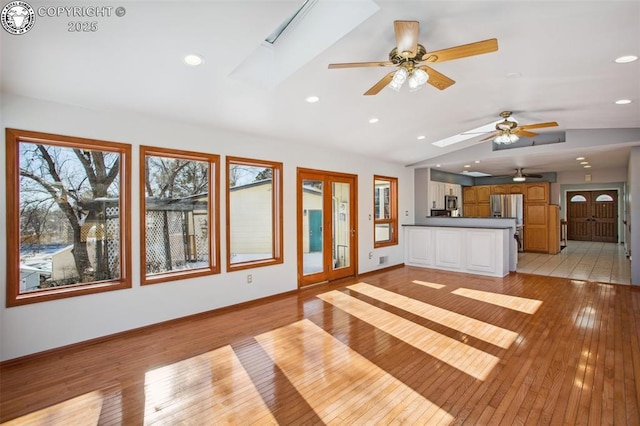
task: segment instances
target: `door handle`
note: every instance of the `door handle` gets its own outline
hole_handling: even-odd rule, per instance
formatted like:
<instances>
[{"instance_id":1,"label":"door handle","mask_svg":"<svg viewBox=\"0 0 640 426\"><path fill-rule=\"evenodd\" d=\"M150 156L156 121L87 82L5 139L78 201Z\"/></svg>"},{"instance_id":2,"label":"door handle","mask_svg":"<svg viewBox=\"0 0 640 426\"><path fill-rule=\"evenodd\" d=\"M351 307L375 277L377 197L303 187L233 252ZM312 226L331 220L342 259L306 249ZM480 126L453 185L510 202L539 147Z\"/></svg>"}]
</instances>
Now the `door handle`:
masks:
<instances>
[{"instance_id":1,"label":"door handle","mask_svg":"<svg viewBox=\"0 0 640 426\"><path fill-rule=\"evenodd\" d=\"M351 230L351 235L352 237L355 236L356 230L354 229Z\"/></svg>"}]
</instances>

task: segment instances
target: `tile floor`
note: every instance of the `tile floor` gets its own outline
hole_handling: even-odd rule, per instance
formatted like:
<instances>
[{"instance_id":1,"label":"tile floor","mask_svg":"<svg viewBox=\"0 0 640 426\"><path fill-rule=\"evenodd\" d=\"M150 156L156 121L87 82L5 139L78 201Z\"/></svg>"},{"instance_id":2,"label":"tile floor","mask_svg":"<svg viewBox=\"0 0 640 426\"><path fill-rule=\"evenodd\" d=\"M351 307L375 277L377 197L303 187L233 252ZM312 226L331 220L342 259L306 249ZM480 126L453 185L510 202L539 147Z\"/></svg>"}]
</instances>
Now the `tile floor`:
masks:
<instances>
[{"instance_id":1,"label":"tile floor","mask_svg":"<svg viewBox=\"0 0 640 426\"><path fill-rule=\"evenodd\" d=\"M580 280L622 284L630 284L630 262L625 253L623 244L581 241L568 241L567 246L557 255L533 253L519 253L517 272L560 277L565 277Z\"/></svg>"}]
</instances>

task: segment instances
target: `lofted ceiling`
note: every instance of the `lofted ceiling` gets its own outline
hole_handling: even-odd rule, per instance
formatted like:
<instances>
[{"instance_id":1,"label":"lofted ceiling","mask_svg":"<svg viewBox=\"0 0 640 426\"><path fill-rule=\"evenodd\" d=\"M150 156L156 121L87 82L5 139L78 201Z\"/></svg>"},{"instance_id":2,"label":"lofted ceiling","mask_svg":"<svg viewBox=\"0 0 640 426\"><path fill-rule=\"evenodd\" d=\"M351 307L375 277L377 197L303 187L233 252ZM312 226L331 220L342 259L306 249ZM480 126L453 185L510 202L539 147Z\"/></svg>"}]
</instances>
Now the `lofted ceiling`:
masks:
<instances>
[{"instance_id":1,"label":"lofted ceiling","mask_svg":"<svg viewBox=\"0 0 640 426\"><path fill-rule=\"evenodd\" d=\"M167 119L234 130L303 145L317 145L420 167L436 167L458 174L468 162L473 169L493 174L507 173L519 166L532 173L581 169L574 157L586 156L595 169L625 167L630 146L640 144L640 60L626 64L613 63L616 57L632 54L640 57L640 1L428 1L318 0L305 16L285 31L273 47L265 47L264 39L303 2L282 1L146 1L120 2L126 15L99 18L96 32L70 33L66 16L38 16L31 32L17 37L2 31L2 92L106 111L131 111ZM362 94L391 70L379 67L328 70L329 63L385 61L395 44L393 20L415 20L420 22L419 41L428 52L496 37L499 51L431 65L457 83L442 92L428 85L418 92L383 90L376 97ZM566 142L549 145L524 144L521 148L494 152L491 141L481 142L483 134L441 149L431 143L497 121L501 111L512 110L520 124L556 121L560 126L539 131L541 139L546 132L558 132ZM200 67L186 67L182 58L191 52L201 55L205 61ZM68 6L71 2L30 2L35 9L41 6ZM321 99L312 105L304 100L312 94ZM631 105L615 105L617 99L632 99ZM380 120L373 125L368 122L373 116Z\"/></svg>"}]
</instances>

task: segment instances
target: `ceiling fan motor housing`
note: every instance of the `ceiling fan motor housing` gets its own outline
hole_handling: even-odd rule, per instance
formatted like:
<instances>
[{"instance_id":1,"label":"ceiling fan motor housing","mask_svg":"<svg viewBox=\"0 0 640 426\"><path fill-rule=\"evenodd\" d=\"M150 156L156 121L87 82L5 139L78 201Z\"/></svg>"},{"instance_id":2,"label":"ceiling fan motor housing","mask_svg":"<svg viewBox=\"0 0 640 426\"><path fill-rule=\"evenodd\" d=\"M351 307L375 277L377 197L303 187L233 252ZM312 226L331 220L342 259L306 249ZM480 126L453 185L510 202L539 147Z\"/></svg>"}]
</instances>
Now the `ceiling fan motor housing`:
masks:
<instances>
[{"instance_id":1,"label":"ceiling fan motor housing","mask_svg":"<svg viewBox=\"0 0 640 426\"><path fill-rule=\"evenodd\" d=\"M406 62L412 62L414 63L421 60L421 59L426 53L426 49L421 44L417 44L417 48L416 55L412 57L408 58L402 55L402 52L398 52L397 47L393 48L389 54L389 60L395 64L399 65Z\"/></svg>"}]
</instances>

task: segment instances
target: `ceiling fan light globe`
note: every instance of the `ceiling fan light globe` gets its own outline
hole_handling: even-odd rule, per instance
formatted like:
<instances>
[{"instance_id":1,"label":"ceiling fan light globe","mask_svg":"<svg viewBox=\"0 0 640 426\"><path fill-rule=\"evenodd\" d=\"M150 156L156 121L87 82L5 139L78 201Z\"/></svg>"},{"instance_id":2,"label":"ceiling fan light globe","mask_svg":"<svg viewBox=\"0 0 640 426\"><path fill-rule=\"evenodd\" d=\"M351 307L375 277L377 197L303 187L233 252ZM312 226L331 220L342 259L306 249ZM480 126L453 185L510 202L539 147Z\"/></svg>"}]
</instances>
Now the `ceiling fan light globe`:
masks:
<instances>
[{"instance_id":1,"label":"ceiling fan light globe","mask_svg":"<svg viewBox=\"0 0 640 426\"><path fill-rule=\"evenodd\" d=\"M392 82L394 82L400 86L404 83L408 76L408 71L404 68L399 68L395 73L393 77Z\"/></svg>"},{"instance_id":2,"label":"ceiling fan light globe","mask_svg":"<svg viewBox=\"0 0 640 426\"><path fill-rule=\"evenodd\" d=\"M402 83L398 83L394 80L392 80L388 85L388 87L399 93L401 86L402 88Z\"/></svg>"},{"instance_id":3,"label":"ceiling fan light globe","mask_svg":"<svg viewBox=\"0 0 640 426\"><path fill-rule=\"evenodd\" d=\"M494 139L494 141L495 143L500 144L508 144L509 142L509 138L507 134L503 133L499 135Z\"/></svg>"},{"instance_id":4,"label":"ceiling fan light globe","mask_svg":"<svg viewBox=\"0 0 640 426\"><path fill-rule=\"evenodd\" d=\"M508 135L509 141L509 143L514 143L518 141L519 139L520 138L516 135L514 134L510 134Z\"/></svg>"},{"instance_id":5,"label":"ceiling fan light globe","mask_svg":"<svg viewBox=\"0 0 640 426\"><path fill-rule=\"evenodd\" d=\"M511 179L515 182L522 182L526 181L526 177L524 176L515 176Z\"/></svg>"}]
</instances>

